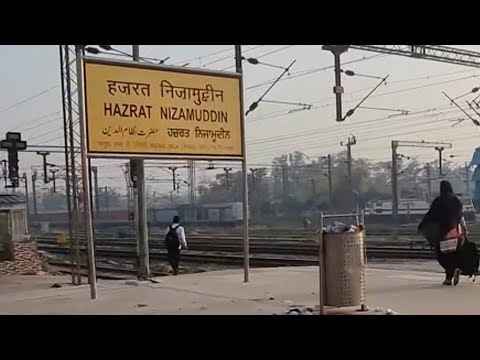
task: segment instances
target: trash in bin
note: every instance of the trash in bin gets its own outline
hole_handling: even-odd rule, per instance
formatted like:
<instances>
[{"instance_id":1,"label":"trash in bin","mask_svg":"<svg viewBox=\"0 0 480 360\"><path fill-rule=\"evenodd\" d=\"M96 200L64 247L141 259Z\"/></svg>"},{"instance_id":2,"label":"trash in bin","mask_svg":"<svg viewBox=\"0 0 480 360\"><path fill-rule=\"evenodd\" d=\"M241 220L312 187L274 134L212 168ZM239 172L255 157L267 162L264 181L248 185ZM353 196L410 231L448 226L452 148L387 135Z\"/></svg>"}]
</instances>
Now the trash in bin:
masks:
<instances>
[{"instance_id":1,"label":"trash in bin","mask_svg":"<svg viewBox=\"0 0 480 360\"><path fill-rule=\"evenodd\" d=\"M347 225L342 222L337 221L333 222L335 223L328 225L324 231L327 233L341 233L350 232L352 233L357 231L358 227L354 225L347 226Z\"/></svg>"},{"instance_id":2,"label":"trash in bin","mask_svg":"<svg viewBox=\"0 0 480 360\"><path fill-rule=\"evenodd\" d=\"M313 315L313 312L306 309L302 309L294 308L295 309L290 309L287 313L287 315Z\"/></svg>"}]
</instances>

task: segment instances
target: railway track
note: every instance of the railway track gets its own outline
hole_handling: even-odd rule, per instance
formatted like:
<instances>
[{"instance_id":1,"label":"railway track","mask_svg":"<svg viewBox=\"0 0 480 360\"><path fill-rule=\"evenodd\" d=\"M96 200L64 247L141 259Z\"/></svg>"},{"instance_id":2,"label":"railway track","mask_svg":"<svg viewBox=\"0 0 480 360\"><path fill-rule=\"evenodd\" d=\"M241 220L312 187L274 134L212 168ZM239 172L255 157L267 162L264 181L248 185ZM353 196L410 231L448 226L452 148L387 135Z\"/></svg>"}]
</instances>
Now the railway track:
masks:
<instances>
[{"instance_id":1,"label":"railway track","mask_svg":"<svg viewBox=\"0 0 480 360\"><path fill-rule=\"evenodd\" d=\"M309 266L318 265L318 236L311 231L285 230L277 230L255 231L250 235L250 263L252 267ZM241 235L233 232L214 233L196 232L188 236L189 249L182 252L182 263L209 265L243 266L243 240ZM120 234L114 231L98 231L95 235L95 248L98 261L97 266L98 277L108 279L123 279L136 277L136 270L125 265L129 262L134 264L136 260L136 242L131 234ZM403 230L399 239L395 240L390 237L391 233L381 230L371 231L367 231L367 258L372 259L400 259L408 260L419 259L435 259L434 254L428 247L426 241L422 240L410 229ZM38 234L36 238L38 249L62 257L48 262L53 266L63 272L70 272L71 266L67 260L70 253L70 243L58 244L59 234ZM149 245L151 261L166 262L167 258L163 243L165 234L154 229L150 233ZM114 260L118 263L123 265L115 266L104 265L101 258ZM80 238L80 252L85 256L85 238ZM164 272L153 271L153 276L166 276ZM82 267L82 272L86 275L87 269ZM475 232L472 237L479 237Z\"/></svg>"},{"instance_id":2,"label":"railway track","mask_svg":"<svg viewBox=\"0 0 480 360\"><path fill-rule=\"evenodd\" d=\"M250 267L312 266L318 265L318 244L312 239L272 238L257 237L251 238L250 247ZM182 252L182 262L199 265L211 264L229 266L243 266L243 249L241 238L233 236L218 237L214 239L202 236L191 236L188 241L189 249ZM132 239L126 239L95 237L95 251L97 259L97 277L105 279L122 279L135 278L137 273L135 269L126 267L126 263L134 264L136 260L136 242ZM371 259L435 259L432 251L428 249L410 249L406 241L396 242L382 242L382 246L370 244L367 245L367 257ZM58 270L66 273L71 271L71 264L66 260L70 254L70 243L58 244L56 236L50 235L37 238L37 249L61 257L62 259L49 260L49 264ZM154 262L167 262L167 256L163 243L163 238L153 236L150 240L150 260ZM101 259L108 260L115 260L118 266L105 265ZM169 274L164 272L152 271L153 276L164 276ZM81 253L85 254L85 242L82 240L80 247ZM82 265L82 275L87 275L87 269Z\"/></svg>"},{"instance_id":3,"label":"railway track","mask_svg":"<svg viewBox=\"0 0 480 360\"><path fill-rule=\"evenodd\" d=\"M264 267L269 266L304 266L318 264L318 244L313 242L271 241L252 241L250 245L251 262L252 266ZM198 263L209 263L229 265L239 265L243 263L242 244L226 240L220 241L208 239L200 239L194 240L190 239L188 250L182 252L182 259L187 262ZM405 246L367 246L367 256L371 258L420 259L433 259L434 255L429 249L411 249ZM105 239L97 239L95 247L97 256L116 258L134 259L136 255L136 243L132 241ZM70 250L68 244L61 245L56 243L54 239L48 238L38 238L37 247L41 250L55 254L68 254ZM166 253L162 241L150 241L150 259L166 261ZM82 245L80 249L84 251L86 246Z\"/></svg>"},{"instance_id":4,"label":"railway track","mask_svg":"<svg viewBox=\"0 0 480 360\"><path fill-rule=\"evenodd\" d=\"M250 244L259 245L272 246L277 244L304 245L318 244L318 238L313 236L305 237L298 236L296 237L291 236L275 237L277 236L266 237L250 236ZM215 244L219 246L235 244L241 245L243 242L243 238L235 235L212 234L206 235L189 235L187 240L189 244ZM418 247L423 248L427 245L426 241L417 237L413 238L406 238L395 240L375 237L371 235L368 235L367 245L390 246L399 247L403 246L408 247ZM101 233L95 235L95 243L98 245L110 245L114 244L123 245L129 243L135 243L135 237L128 237L120 238L114 235ZM53 242L58 240L59 235L51 234L43 234L36 236L37 241L45 242L49 241ZM164 239L164 235L154 234L150 234L149 239L150 246L155 246L158 244L163 244ZM86 240L82 236L79 241Z\"/></svg>"},{"instance_id":5,"label":"railway track","mask_svg":"<svg viewBox=\"0 0 480 360\"><path fill-rule=\"evenodd\" d=\"M133 279L137 277L138 271L130 268L117 266L110 266L103 264L96 264L96 273L98 279L115 280ZM49 263L53 270L57 272L66 274L71 272L72 265L69 261L51 260ZM170 275L166 272L151 270L151 275L154 277L166 276ZM88 277L88 270L87 266L82 264L80 267L81 276Z\"/></svg>"},{"instance_id":6,"label":"railway track","mask_svg":"<svg viewBox=\"0 0 480 360\"><path fill-rule=\"evenodd\" d=\"M318 264L318 257L314 256L300 256L268 254L256 254L254 253L250 255L250 263L252 267L270 267L293 266L314 266ZM229 265L243 265L243 255L236 253L204 252L184 251L182 254L182 261L190 263ZM434 259L434 255L432 252L419 250L413 252L407 249L376 249L374 250L367 250L367 256L371 258L392 259ZM121 260L134 260L136 256L135 252L131 249L97 249L95 254L99 257L109 258ZM166 261L167 257L165 251L150 251L150 259L157 261ZM60 247L47 249L40 247L39 248L55 254L69 255L69 249Z\"/></svg>"}]
</instances>

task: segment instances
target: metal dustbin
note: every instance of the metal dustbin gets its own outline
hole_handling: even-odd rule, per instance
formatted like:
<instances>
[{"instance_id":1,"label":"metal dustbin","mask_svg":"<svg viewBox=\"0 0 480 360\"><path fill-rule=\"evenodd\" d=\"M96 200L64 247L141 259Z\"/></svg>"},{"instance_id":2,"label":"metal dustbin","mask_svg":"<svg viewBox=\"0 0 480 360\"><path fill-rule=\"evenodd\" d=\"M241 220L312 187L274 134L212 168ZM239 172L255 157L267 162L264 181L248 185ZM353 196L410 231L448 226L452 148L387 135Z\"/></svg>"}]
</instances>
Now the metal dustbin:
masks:
<instances>
[{"instance_id":1,"label":"metal dustbin","mask_svg":"<svg viewBox=\"0 0 480 360\"><path fill-rule=\"evenodd\" d=\"M357 232L345 233L324 233L323 236L325 280L324 285L325 293L324 297L326 306L339 308L344 307L364 306L365 302L365 283L366 269L365 228L361 224Z\"/></svg>"}]
</instances>

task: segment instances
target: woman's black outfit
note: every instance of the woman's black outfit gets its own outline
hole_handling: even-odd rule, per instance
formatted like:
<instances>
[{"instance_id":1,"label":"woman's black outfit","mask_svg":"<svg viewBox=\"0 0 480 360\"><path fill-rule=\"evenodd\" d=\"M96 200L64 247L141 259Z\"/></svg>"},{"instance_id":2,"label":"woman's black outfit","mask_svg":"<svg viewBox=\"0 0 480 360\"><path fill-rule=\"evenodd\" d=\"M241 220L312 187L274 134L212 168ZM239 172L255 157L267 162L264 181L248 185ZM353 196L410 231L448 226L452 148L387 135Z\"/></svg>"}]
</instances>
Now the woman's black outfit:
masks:
<instances>
[{"instance_id":1,"label":"woman's black outfit","mask_svg":"<svg viewBox=\"0 0 480 360\"><path fill-rule=\"evenodd\" d=\"M460 224L461 224L463 216L463 207L461 202L454 194L451 184L446 181L442 181L440 189L440 196L434 200L428 212L423 219L418 228L420 232L424 234L430 244L434 249L439 263L445 270L446 276L445 285L450 285L453 279L455 284L458 283L458 279L461 273L462 263L462 254L460 249L463 243L459 240L459 246L456 251L445 253L440 252L440 242L446 238L448 232Z\"/></svg>"}]
</instances>

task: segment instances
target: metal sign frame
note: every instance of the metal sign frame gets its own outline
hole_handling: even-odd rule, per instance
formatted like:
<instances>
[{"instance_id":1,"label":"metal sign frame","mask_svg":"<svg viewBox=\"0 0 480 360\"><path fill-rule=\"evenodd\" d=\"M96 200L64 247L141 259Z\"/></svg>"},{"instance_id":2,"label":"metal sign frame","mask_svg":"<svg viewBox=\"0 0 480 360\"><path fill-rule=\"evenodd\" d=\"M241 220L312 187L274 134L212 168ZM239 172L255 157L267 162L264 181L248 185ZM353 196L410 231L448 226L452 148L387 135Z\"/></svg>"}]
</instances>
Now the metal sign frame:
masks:
<instances>
[{"instance_id":1,"label":"metal sign frame","mask_svg":"<svg viewBox=\"0 0 480 360\"><path fill-rule=\"evenodd\" d=\"M166 160L192 160L207 161L211 160L222 161L242 161L245 157L245 143L243 140L245 137L245 123L243 111L243 75L236 72L224 72L212 70L194 69L188 68L135 62L122 60L103 59L86 56L82 56L82 82L81 91L83 91L83 108L84 118L82 122L85 129L85 139L87 147L87 157L100 159L143 159ZM90 151L88 137L88 126L87 101L85 96L87 79L86 76L86 68L87 64L98 64L118 67L161 71L166 72L225 78L238 80L239 92L240 97L239 101L240 109L240 131L241 155L225 155L221 154L217 155L213 154L207 155L185 154L153 153L144 153L140 152L136 153L129 153L110 151L101 152L97 151Z\"/></svg>"},{"instance_id":2,"label":"metal sign frame","mask_svg":"<svg viewBox=\"0 0 480 360\"><path fill-rule=\"evenodd\" d=\"M151 159L166 160L170 159L187 160L196 160L239 161L242 165L242 192L243 216L244 274L244 282L249 282L249 222L248 199L248 174L246 158L246 148L244 99L241 45L235 45L236 73L224 72L158 65L146 64L119 60L99 59L84 56L81 46L76 46L76 61L78 108L79 121L80 127L81 157L83 188L85 230L87 243L88 271L91 299L97 299L97 288L94 243L94 231L93 227L91 195L90 158L139 159ZM139 154L123 153L119 154L105 153L89 153L86 112L85 62L118 65L126 67L152 69L175 72L234 78L238 79L239 87L240 123L241 132L240 136L241 146L241 156L184 155L158 154Z\"/></svg>"}]
</instances>

